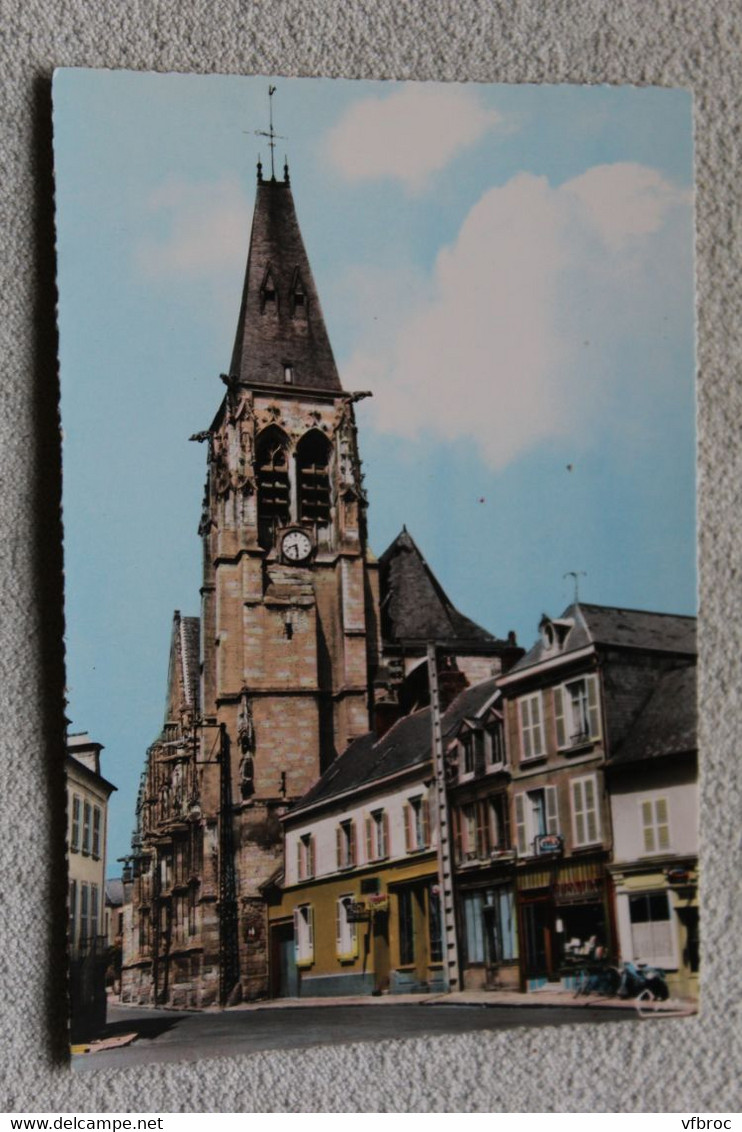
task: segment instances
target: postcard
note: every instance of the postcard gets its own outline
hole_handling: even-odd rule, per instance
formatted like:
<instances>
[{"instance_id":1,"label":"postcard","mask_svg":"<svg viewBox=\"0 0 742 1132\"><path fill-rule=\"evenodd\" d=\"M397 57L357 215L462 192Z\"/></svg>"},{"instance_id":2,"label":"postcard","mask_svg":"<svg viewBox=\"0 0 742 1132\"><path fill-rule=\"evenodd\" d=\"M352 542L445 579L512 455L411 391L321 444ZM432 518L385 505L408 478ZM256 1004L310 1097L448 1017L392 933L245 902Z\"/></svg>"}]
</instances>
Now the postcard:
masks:
<instances>
[{"instance_id":1,"label":"postcard","mask_svg":"<svg viewBox=\"0 0 742 1132\"><path fill-rule=\"evenodd\" d=\"M68 698L69 949L73 1064L80 1069L413 1035L590 1022L612 1024L695 1012L698 999L698 898L692 101L687 91L655 88L409 83L58 70L53 87L62 406Z\"/></svg>"}]
</instances>

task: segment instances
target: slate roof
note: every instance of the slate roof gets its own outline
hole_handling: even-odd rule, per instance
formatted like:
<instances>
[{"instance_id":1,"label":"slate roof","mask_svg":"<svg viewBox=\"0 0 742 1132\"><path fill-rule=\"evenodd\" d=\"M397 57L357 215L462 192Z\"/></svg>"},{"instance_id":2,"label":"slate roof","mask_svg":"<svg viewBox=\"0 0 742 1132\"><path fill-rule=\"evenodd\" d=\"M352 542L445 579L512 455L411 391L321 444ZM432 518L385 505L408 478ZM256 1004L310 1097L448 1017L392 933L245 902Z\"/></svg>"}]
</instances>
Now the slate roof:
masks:
<instances>
[{"instance_id":1,"label":"slate roof","mask_svg":"<svg viewBox=\"0 0 742 1132\"><path fill-rule=\"evenodd\" d=\"M379 558L380 572L382 635L386 643L423 645L431 640L454 647L505 645L489 632L459 612L450 601L432 572L405 526L399 535Z\"/></svg>"},{"instance_id":2,"label":"slate roof","mask_svg":"<svg viewBox=\"0 0 742 1132\"><path fill-rule=\"evenodd\" d=\"M604 606L580 602L569 605L556 622L573 622L566 635L563 646L558 655L564 655L592 644L690 656L696 655L696 621L694 617ZM530 667L553 655L547 652L543 641L540 637L534 645L510 671L514 673Z\"/></svg>"},{"instance_id":3,"label":"slate roof","mask_svg":"<svg viewBox=\"0 0 742 1132\"><path fill-rule=\"evenodd\" d=\"M338 757L317 782L291 810L291 816L318 802L330 800L339 795L428 762L431 757L431 709L427 707L401 718L379 740L372 731L358 738ZM463 720L475 718L497 691L496 678L492 678L464 690L452 703L443 715L442 728L444 746L458 730Z\"/></svg>"},{"instance_id":4,"label":"slate roof","mask_svg":"<svg viewBox=\"0 0 742 1132\"><path fill-rule=\"evenodd\" d=\"M697 745L696 669L694 665L689 665L671 669L660 677L647 702L637 717L623 740L609 761L609 765L621 765L695 750Z\"/></svg>"},{"instance_id":5,"label":"slate roof","mask_svg":"<svg viewBox=\"0 0 742 1132\"><path fill-rule=\"evenodd\" d=\"M244 383L260 382L284 387L284 365L293 367L293 385L340 392L341 387L316 288L296 216L292 193L288 181L269 180L258 183L241 305L229 374ZM269 271L275 288L276 300L263 310L261 291ZM292 299L299 278L305 299L303 307L294 309Z\"/></svg>"}]
</instances>

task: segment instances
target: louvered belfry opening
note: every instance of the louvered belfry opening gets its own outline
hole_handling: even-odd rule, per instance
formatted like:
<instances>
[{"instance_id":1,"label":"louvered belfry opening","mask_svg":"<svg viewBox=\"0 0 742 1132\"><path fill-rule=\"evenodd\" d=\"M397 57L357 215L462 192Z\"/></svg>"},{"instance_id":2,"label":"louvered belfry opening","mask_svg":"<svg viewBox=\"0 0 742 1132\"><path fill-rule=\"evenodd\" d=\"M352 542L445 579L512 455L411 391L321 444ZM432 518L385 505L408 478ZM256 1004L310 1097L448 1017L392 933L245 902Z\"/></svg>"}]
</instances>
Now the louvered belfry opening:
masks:
<instances>
[{"instance_id":1,"label":"louvered belfry opening","mask_svg":"<svg viewBox=\"0 0 742 1132\"><path fill-rule=\"evenodd\" d=\"M258 537L260 545L267 550L274 545L276 533L279 528L287 525L290 518L290 492L287 447L286 437L279 429L270 427L259 437L257 446L258 482Z\"/></svg>"},{"instance_id":2,"label":"louvered belfry opening","mask_svg":"<svg viewBox=\"0 0 742 1132\"><path fill-rule=\"evenodd\" d=\"M330 443L321 433L313 430L302 438L297 448L297 474L299 498L299 521L319 527L328 525L330 521L331 500L329 467L330 459Z\"/></svg>"}]
</instances>

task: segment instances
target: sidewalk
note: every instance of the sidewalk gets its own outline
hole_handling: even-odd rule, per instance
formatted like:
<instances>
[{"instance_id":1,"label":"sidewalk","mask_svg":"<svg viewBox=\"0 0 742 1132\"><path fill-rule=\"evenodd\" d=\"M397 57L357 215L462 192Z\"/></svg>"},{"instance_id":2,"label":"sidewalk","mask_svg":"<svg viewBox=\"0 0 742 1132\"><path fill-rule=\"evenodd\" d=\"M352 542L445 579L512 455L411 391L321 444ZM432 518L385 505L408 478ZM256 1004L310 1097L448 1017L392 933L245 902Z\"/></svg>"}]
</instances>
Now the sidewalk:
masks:
<instances>
[{"instance_id":1,"label":"sidewalk","mask_svg":"<svg viewBox=\"0 0 742 1132\"><path fill-rule=\"evenodd\" d=\"M241 1004L226 1009L230 1011L250 1011L339 1006L378 1006L407 1004L420 1006L471 1005L486 1007L512 1007L533 1008L552 1007L581 1009L587 1007L598 1007L610 1010L637 1010L636 1000L596 995L576 995L571 991L550 990L523 993L515 991L460 990L447 993L308 997L275 999ZM673 1015L697 1013L697 1003L689 999L670 999L664 1003L652 1003L651 1013Z\"/></svg>"}]
</instances>

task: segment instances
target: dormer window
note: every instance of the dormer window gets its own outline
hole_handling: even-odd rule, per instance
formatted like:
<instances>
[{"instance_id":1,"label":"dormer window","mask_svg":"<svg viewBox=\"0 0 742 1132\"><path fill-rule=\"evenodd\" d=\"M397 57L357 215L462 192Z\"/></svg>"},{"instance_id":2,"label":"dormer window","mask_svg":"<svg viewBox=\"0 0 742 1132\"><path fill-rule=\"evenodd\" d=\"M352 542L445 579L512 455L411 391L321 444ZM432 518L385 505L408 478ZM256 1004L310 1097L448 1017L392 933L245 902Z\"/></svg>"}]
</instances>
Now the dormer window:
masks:
<instances>
[{"instance_id":1,"label":"dormer window","mask_svg":"<svg viewBox=\"0 0 742 1132\"><path fill-rule=\"evenodd\" d=\"M275 284L270 269L266 273L261 287L260 296L261 313L267 309L276 310L277 306L277 296Z\"/></svg>"},{"instance_id":2,"label":"dormer window","mask_svg":"<svg viewBox=\"0 0 742 1132\"><path fill-rule=\"evenodd\" d=\"M301 315L306 313L307 305L307 297L305 288L300 274L297 268L292 284L291 297L291 313L292 317L298 314Z\"/></svg>"}]
</instances>

